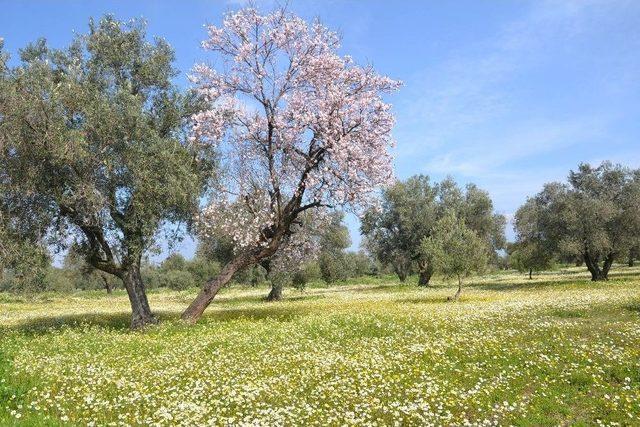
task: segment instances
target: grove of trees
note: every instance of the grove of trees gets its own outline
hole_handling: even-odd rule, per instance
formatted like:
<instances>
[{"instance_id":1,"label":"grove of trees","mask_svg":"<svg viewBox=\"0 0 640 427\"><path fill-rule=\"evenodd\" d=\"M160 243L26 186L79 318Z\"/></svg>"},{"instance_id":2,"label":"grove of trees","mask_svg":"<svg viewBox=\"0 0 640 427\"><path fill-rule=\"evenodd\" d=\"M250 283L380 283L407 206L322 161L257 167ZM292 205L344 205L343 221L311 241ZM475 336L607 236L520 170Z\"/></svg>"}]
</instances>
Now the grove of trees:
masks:
<instances>
[{"instance_id":1,"label":"grove of trees","mask_svg":"<svg viewBox=\"0 0 640 427\"><path fill-rule=\"evenodd\" d=\"M90 21L88 33L77 35L66 49L54 49L42 38L22 48L13 66L0 41L0 290L30 291L125 288L131 304L133 329L158 322L148 302L146 288L161 287L183 290L198 287L200 291L181 316L186 322L197 322L221 288L235 280L246 284L271 283L267 300L281 300L286 286L303 289L309 281L320 280L330 284L363 275L391 271L402 281L416 273L419 286L428 286L434 276L457 279L459 299L465 278L506 263L530 275L566 260L583 262L594 280L606 280L614 262L634 263L640 256L640 171L605 162L596 167L581 163L565 183L550 183L518 209L513 220L516 242L506 245L504 215L496 213L489 194L472 183L462 187L450 177L435 183L425 174L395 181L390 151L395 120L385 97L402 85L340 53L340 37L317 21L309 23L282 8L264 15L251 7L226 14L220 26L209 25L203 45L209 62L195 65L190 75L191 91L175 85L174 52L164 39L148 37L143 21L120 21L112 16ZM160 242L175 242L187 234L198 237L199 247L193 260L174 253L157 266L148 259ZM359 214L366 252L348 252L351 243L343 211ZM65 254L61 267L51 267L53 257Z\"/></svg>"},{"instance_id":2,"label":"grove of trees","mask_svg":"<svg viewBox=\"0 0 640 427\"><path fill-rule=\"evenodd\" d=\"M391 266L402 282L413 271L418 272L418 285L427 286L436 269L431 254L422 250L423 240L431 236L438 221L452 212L485 243L492 258L497 257L498 251L505 248L506 242L504 231L506 220L504 216L494 212L493 205L488 193L469 183L463 191L450 177L439 183L432 183L428 176L418 175L403 181L399 181L383 190L381 207L369 210L363 218L361 230L366 239L366 244L369 250L382 264Z\"/></svg>"},{"instance_id":3,"label":"grove of trees","mask_svg":"<svg viewBox=\"0 0 640 427\"><path fill-rule=\"evenodd\" d=\"M607 162L595 167L585 164L579 165L578 170L570 172L567 183L548 183L541 192L529 199L516 213L515 229L517 234L516 251L521 253L523 265L528 269L543 269L548 266L551 259L569 256L584 261L593 281L606 280L614 261L633 259L635 246L640 232L640 170L634 170Z\"/></svg>"}]
</instances>

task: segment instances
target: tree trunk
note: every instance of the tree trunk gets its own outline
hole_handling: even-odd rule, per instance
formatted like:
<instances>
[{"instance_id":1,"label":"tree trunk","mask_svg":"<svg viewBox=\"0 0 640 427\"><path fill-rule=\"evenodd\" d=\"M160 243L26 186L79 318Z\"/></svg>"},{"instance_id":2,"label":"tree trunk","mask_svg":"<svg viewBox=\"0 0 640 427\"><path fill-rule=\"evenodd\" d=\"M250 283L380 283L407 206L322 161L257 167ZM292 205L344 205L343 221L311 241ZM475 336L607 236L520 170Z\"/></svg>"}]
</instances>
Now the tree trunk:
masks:
<instances>
[{"instance_id":1,"label":"tree trunk","mask_svg":"<svg viewBox=\"0 0 640 427\"><path fill-rule=\"evenodd\" d=\"M132 310L131 329L139 329L152 324L158 324L158 319L152 313L148 301L145 289L141 277L140 270L140 266L136 264L131 266L123 271L121 278L128 294Z\"/></svg>"},{"instance_id":2,"label":"tree trunk","mask_svg":"<svg viewBox=\"0 0 640 427\"><path fill-rule=\"evenodd\" d=\"M205 310L222 287L228 283L236 272L243 268L251 263L250 256L243 254L238 256L225 265L217 277L205 284L197 296L183 313L181 317L183 321L193 324L199 320Z\"/></svg>"},{"instance_id":3,"label":"tree trunk","mask_svg":"<svg viewBox=\"0 0 640 427\"><path fill-rule=\"evenodd\" d=\"M107 277L101 274L101 277L104 283L105 288L107 292L108 295L112 294L113 290L113 288L110 283Z\"/></svg>"},{"instance_id":4,"label":"tree trunk","mask_svg":"<svg viewBox=\"0 0 640 427\"><path fill-rule=\"evenodd\" d=\"M608 280L608 274L611 267L613 263L615 258L614 254L608 254L606 258L605 259L604 264L602 270L602 275L604 279L604 280Z\"/></svg>"},{"instance_id":5,"label":"tree trunk","mask_svg":"<svg viewBox=\"0 0 640 427\"><path fill-rule=\"evenodd\" d=\"M462 292L462 279L459 275L458 277L458 287L457 291L453 297L449 297L449 300L456 301L458 301L460 296Z\"/></svg>"},{"instance_id":6,"label":"tree trunk","mask_svg":"<svg viewBox=\"0 0 640 427\"><path fill-rule=\"evenodd\" d=\"M634 267L634 262L635 260L634 255L632 252L629 256L628 261L628 266L630 267Z\"/></svg>"},{"instance_id":7,"label":"tree trunk","mask_svg":"<svg viewBox=\"0 0 640 427\"><path fill-rule=\"evenodd\" d=\"M532 280L532 268L530 268L529 271L529 280Z\"/></svg>"},{"instance_id":8,"label":"tree trunk","mask_svg":"<svg viewBox=\"0 0 640 427\"><path fill-rule=\"evenodd\" d=\"M418 286L428 286L433 273L433 268L429 265L425 266L420 267L418 282Z\"/></svg>"},{"instance_id":9,"label":"tree trunk","mask_svg":"<svg viewBox=\"0 0 640 427\"><path fill-rule=\"evenodd\" d=\"M404 283L407 277L407 273L405 269L402 266L394 265L394 270L396 273L400 281Z\"/></svg>"},{"instance_id":10,"label":"tree trunk","mask_svg":"<svg viewBox=\"0 0 640 427\"><path fill-rule=\"evenodd\" d=\"M607 280L607 274L610 267L610 263L607 267L607 262L605 259L605 265L606 271L600 269L598 264L599 260L597 258L593 259L588 253L584 255L584 260L587 267L592 276L591 281L598 281ZM606 258L609 259L609 257Z\"/></svg>"},{"instance_id":11,"label":"tree trunk","mask_svg":"<svg viewBox=\"0 0 640 427\"><path fill-rule=\"evenodd\" d=\"M266 298L267 301L278 301L282 300L283 287L282 283L272 283L272 286L270 292Z\"/></svg>"}]
</instances>

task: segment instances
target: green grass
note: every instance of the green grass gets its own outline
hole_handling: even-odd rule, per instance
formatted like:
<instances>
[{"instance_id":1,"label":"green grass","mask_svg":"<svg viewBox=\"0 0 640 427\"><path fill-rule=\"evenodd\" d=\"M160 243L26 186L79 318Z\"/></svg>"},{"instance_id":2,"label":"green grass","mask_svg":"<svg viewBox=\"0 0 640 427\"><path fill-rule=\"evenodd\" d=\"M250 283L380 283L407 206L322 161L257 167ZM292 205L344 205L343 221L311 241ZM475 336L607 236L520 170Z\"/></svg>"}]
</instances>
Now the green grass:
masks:
<instances>
[{"instance_id":1,"label":"green grass","mask_svg":"<svg viewBox=\"0 0 640 427\"><path fill-rule=\"evenodd\" d=\"M151 303L164 322L143 332L129 332L126 295L121 292L108 297L94 292L24 298L0 294L0 425L229 425L387 425L399 422L405 425L594 425L640 425L640 270L617 267L611 281L592 284L580 268L542 274L529 281L524 275L502 272L471 280L459 303L445 302L455 287L436 282L432 288L419 288L412 283L400 285L394 278L372 279L330 287L313 286L304 293L288 289L283 302L267 303L262 300L268 289L241 287L227 289L217 297L200 324L190 328L177 318L194 293L161 291L150 294Z\"/></svg>"}]
</instances>

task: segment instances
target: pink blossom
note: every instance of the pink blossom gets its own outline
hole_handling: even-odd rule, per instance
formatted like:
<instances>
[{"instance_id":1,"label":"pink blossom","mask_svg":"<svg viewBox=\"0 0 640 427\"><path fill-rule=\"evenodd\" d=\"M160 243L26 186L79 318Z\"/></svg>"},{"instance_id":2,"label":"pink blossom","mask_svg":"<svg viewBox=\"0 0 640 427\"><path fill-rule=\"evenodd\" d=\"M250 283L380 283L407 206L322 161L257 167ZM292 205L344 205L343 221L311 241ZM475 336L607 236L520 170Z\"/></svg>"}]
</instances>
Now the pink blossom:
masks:
<instances>
[{"instance_id":1,"label":"pink blossom","mask_svg":"<svg viewBox=\"0 0 640 427\"><path fill-rule=\"evenodd\" d=\"M190 79L209 107L193 116L192 140L199 143L214 144L219 150L224 174L219 190L202 213L199 223L202 235L223 233L231 236L239 247L267 246L276 235L283 239L280 246L296 254L309 253L309 239L295 237L296 219L307 209L331 206L349 208L357 212L370 205L375 188L390 183L393 177L392 162L389 150L393 143L391 134L395 118L382 96L397 89L401 83L376 73L372 67L357 66L350 57L338 55L339 37L318 22L311 24L281 9L263 16L250 7L226 15L221 27L207 26L208 36L201 46L215 55L214 66L201 64L194 67Z\"/></svg>"}]
</instances>

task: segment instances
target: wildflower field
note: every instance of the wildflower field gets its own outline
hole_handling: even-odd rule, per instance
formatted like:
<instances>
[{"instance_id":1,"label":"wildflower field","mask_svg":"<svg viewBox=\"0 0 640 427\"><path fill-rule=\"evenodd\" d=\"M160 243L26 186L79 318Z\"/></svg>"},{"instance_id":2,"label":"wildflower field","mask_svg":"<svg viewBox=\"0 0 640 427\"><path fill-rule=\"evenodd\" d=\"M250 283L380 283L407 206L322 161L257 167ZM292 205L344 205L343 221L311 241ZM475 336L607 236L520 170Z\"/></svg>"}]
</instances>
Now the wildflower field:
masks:
<instances>
[{"instance_id":1,"label":"wildflower field","mask_svg":"<svg viewBox=\"0 0 640 427\"><path fill-rule=\"evenodd\" d=\"M264 303L267 288L230 287L221 293L200 323L190 328L176 319L193 294L163 291L150 294L152 306L163 320L160 325L141 332L128 331L128 300L122 291L111 296L91 292L30 298L0 295L0 425L12 425L446 425L640 425L640 269L616 266L609 281L592 283L581 269L569 269L528 278L516 273L501 273L470 280L459 303L446 302L455 287L438 281L432 288L418 288L413 282L402 285L393 279L374 279L330 287L312 287L304 292L287 290L284 302Z\"/></svg>"}]
</instances>

